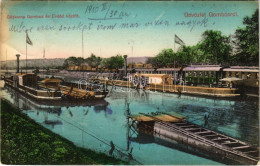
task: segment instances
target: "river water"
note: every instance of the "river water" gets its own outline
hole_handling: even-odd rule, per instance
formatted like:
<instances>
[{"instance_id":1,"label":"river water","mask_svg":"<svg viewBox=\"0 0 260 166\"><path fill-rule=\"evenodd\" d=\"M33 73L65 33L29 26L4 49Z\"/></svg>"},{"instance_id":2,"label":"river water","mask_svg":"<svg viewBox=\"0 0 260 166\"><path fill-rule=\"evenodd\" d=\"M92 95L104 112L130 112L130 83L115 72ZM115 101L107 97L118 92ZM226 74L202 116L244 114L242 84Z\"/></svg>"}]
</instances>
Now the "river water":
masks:
<instances>
[{"instance_id":1,"label":"river water","mask_svg":"<svg viewBox=\"0 0 260 166\"><path fill-rule=\"evenodd\" d=\"M129 103L130 114L147 113L158 111L165 112L176 112L188 117L190 121L202 126L204 125L203 115L209 114L209 122L206 127L216 131L241 140L253 145L259 146L259 126L258 101L236 101L220 100L197 97L195 97L157 92L146 92L139 90L120 88L115 88L113 92L103 101L94 104L86 102L82 104L68 106L50 103L46 105L27 99L22 95L9 88L3 86L3 82L1 82L1 96L19 107L22 111L41 125L62 136L68 139L78 146L90 149L108 154L111 148L110 141L112 141L116 149L112 154L116 157L128 161L133 164L151 164L170 165L174 164L181 165L196 165L200 164L211 165L218 165L223 163L220 161L214 161L203 154L197 154L185 149L181 148L176 144L165 142L159 139L154 139L152 136L139 138L136 133L129 128L127 118L127 103ZM129 153L133 154L130 157Z\"/></svg>"}]
</instances>

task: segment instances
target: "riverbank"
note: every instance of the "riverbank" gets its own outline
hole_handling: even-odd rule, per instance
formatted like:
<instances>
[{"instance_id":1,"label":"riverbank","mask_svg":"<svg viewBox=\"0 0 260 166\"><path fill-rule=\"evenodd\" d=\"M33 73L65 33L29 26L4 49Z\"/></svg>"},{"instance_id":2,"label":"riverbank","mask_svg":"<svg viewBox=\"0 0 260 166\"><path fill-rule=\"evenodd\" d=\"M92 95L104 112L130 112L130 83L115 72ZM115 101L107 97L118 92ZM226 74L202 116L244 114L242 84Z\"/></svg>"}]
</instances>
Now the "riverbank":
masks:
<instances>
[{"instance_id":1,"label":"riverbank","mask_svg":"<svg viewBox=\"0 0 260 166\"><path fill-rule=\"evenodd\" d=\"M1 164L9 164L13 165L17 164L22 165L32 165L36 164L47 165L53 164L80 165L108 165L129 164L125 162L106 155L89 150L77 147L71 142L64 138L56 134L41 126L34 121L29 118L18 110L5 100L1 100Z\"/></svg>"}]
</instances>

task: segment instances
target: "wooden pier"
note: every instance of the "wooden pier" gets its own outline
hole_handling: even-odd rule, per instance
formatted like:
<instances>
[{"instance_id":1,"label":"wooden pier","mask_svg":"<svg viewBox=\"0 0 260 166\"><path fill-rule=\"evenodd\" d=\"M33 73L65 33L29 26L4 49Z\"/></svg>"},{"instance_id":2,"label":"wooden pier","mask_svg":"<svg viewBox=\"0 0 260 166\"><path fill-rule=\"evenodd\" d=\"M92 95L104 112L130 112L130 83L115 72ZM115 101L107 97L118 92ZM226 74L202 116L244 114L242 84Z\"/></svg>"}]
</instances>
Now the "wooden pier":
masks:
<instances>
[{"instance_id":1,"label":"wooden pier","mask_svg":"<svg viewBox=\"0 0 260 166\"><path fill-rule=\"evenodd\" d=\"M135 129L139 132L152 135L156 137L162 138L166 140L173 140L190 146L201 150L215 157L228 160L235 164L250 165L256 165L259 160L259 147L254 147L246 143L231 137L216 132L199 126L195 124L188 122L185 117L180 117L167 113L159 112L161 113L145 114L141 113L137 116L138 115L130 115L129 117L134 124L135 122ZM171 117L176 120L166 120L165 116Z\"/></svg>"}]
</instances>

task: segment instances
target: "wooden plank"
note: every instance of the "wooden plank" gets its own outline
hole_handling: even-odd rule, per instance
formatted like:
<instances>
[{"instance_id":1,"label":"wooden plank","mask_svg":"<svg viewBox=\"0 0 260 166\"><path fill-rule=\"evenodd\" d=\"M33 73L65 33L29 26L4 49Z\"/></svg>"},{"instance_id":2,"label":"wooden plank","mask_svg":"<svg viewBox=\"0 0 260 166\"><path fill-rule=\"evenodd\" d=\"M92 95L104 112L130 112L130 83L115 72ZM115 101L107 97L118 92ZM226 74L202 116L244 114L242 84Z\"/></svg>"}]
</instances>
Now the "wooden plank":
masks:
<instances>
[{"instance_id":1,"label":"wooden plank","mask_svg":"<svg viewBox=\"0 0 260 166\"><path fill-rule=\"evenodd\" d=\"M196 127L194 126L196 125L189 125L185 126L181 126L179 127L183 128Z\"/></svg>"},{"instance_id":2,"label":"wooden plank","mask_svg":"<svg viewBox=\"0 0 260 166\"><path fill-rule=\"evenodd\" d=\"M180 122L181 120L177 118L171 117L173 116L165 115L155 115L157 116L152 116L155 118L162 121L167 122Z\"/></svg>"},{"instance_id":3,"label":"wooden plank","mask_svg":"<svg viewBox=\"0 0 260 166\"><path fill-rule=\"evenodd\" d=\"M176 125L186 125L188 123L183 123L185 122L181 123L173 123Z\"/></svg>"},{"instance_id":4,"label":"wooden plank","mask_svg":"<svg viewBox=\"0 0 260 166\"><path fill-rule=\"evenodd\" d=\"M248 148L251 146L239 146L241 147L237 147L231 148L235 150L241 149Z\"/></svg>"},{"instance_id":5,"label":"wooden plank","mask_svg":"<svg viewBox=\"0 0 260 166\"><path fill-rule=\"evenodd\" d=\"M159 112L159 113L168 115L169 116L182 120L186 119L186 118L180 115L178 116L179 115L174 115L169 113L163 112Z\"/></svg>"},{"instance_id":6,"label":"wooden plank","mask_svg":"<svg viewBox=\"0 0 260 166\"><path fill-rule=\"evenodd\" d=\"M239 142L227 142L225 143L220 143L223 145L234 144Z\"/></svg>"},{"instance_id":7,"label":"wooden plank","mask_svg":"<svg viewBox=\"0 0 260 166\"><path fill-rule=\"evenodd\" d=\"M197 132L194 134L201 134L208 133L212 133L212 131L204 131L202 132Z\"/></svg>"},{"instance_id":8,"label":"wooden plank","mask_svg":"<svg viewBox=\"0 0 260 166\"><path fill-rule=\"evenodd\" d=\"M221 140L225 141L223 140L228 140L230 139L226 137L224 138L217 138L211 140L213 141L217 141Z\"/></svg>"},{"instance_id":9,"label":"wooden plank","mask_svg":"<svg viewBox=\"0 0 260 166\"><path fill-rule=\"evenodd\" d=\"M206 135L203 137L209 137L218 136L218 134L214 134L210 135Z\"/></svg>"},{"instance_id":10,"label":"wooden plank","mask_svg":"<svg viewBox=\"0 0 260 166\"><path fill-rule=\"evenodd\" d=\"M254 151L242 152L247 154L250 153L257 153L259 151L256 150Z\"/></svg>"},{"instance_id":11,"label":"wooden plank","mask_svg":"<svg viewBox=\"0 0 260 166\"><path fill-rule=\"evenodd\" d=\"M190 131L197 130L201 130L201 128L187 128L183 130Z\"/></svg>"}]
</instances>

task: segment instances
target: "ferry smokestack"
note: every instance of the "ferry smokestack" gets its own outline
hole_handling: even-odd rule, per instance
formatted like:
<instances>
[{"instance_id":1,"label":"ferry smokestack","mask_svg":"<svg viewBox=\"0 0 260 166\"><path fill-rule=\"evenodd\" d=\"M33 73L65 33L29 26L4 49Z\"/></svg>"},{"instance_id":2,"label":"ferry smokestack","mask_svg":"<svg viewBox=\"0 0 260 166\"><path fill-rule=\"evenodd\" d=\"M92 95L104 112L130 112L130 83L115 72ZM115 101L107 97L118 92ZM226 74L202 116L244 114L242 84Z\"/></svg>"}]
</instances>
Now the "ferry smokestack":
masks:
<instances>
[{"instance_id":1,"label":"ferry smokestack","mask_svg":"<svg viewBox=\"0 0 260 166\"><path fill-rule=\"evenodd\" d=\"M20 54L16 54L17 60L17 69L16 73L19 73L19 60Z\"/></svg>"},{"instance_id":2,"label":"ferry smokestack","mask_svg":"<svg viewBox=\"0 0 260 166\"><path fill-rule=\"evenodd\" d=\"M127 76L127 55L122 56L124 57L124 66L125 72L125 76Z\"/></svg>"}]
</instances>

